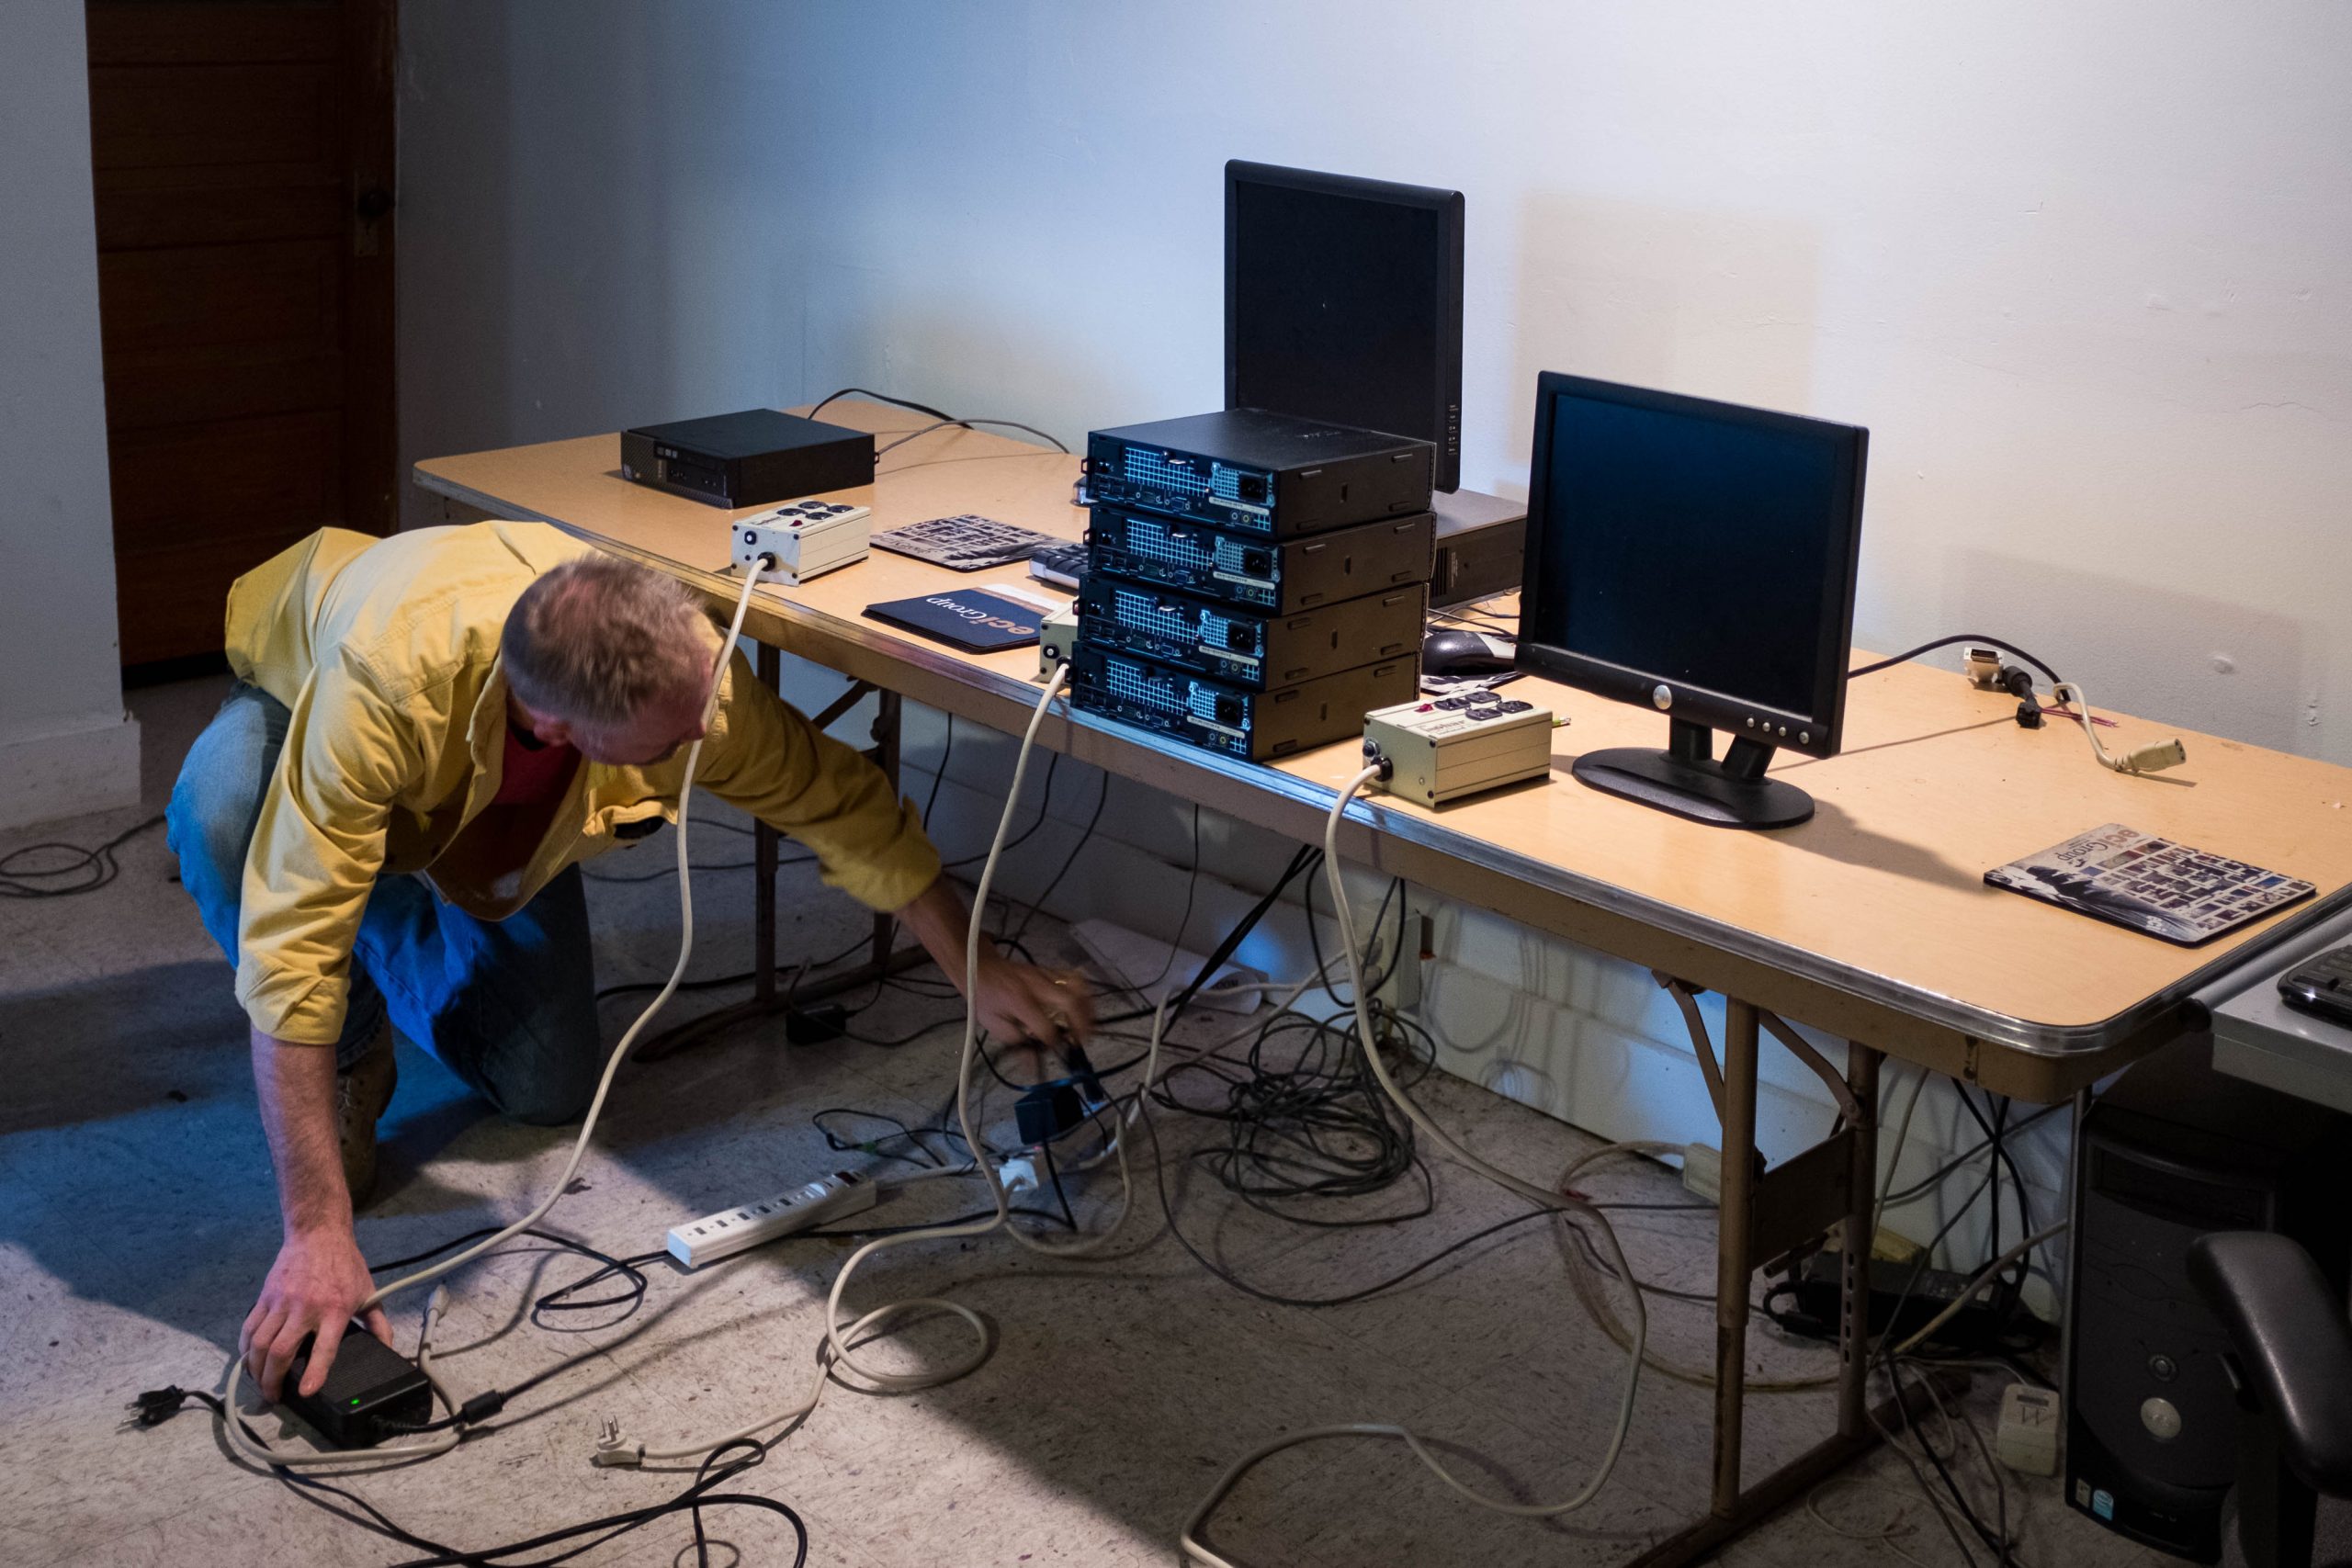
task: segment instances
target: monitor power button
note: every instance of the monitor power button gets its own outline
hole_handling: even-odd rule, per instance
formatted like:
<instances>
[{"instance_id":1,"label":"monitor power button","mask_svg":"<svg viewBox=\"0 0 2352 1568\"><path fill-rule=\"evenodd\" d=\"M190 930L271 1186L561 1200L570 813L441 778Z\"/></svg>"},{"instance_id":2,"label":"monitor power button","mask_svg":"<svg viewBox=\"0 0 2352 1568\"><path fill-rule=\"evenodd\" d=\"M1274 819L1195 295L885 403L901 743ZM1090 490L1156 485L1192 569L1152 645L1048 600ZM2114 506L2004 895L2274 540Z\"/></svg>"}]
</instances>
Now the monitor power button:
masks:
<instances>
[{"instance_id":1,"label":"monitor power button","mask_svg":"<svg viewBox=\"0 0 2352 1568\"><path fill-rule=\"evenodd\" d=\"M1651 698L1656 707L1661 710L1668 710L1672 706L1673 694L1668 685L1661 683L1655 686L1651 694Z\"/></svg>"}]
</instances>

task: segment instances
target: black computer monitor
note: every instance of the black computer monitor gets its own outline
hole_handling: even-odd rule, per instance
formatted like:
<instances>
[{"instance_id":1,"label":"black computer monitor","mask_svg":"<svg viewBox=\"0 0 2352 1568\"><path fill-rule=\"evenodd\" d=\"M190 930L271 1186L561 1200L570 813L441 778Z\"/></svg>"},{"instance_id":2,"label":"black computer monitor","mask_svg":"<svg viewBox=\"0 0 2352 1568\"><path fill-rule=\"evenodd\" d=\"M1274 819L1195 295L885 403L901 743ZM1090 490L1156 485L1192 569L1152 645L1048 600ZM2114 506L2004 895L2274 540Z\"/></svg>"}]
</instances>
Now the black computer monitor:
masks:
<instances>
[{"instance_id":1,"label":"black computer monitor","mask_svg":"<svg viewBox=\"0 0 2352 1568\"><path fill-rule=\"evenodd\" d=\"M1435 489L1453 492L1460 482L1464 201L1457 192L1236 161L1226 164L1226 407L1261 409L1430 442L1436 447Z\"/></svg>"},{"instance_id":2,"label":"black computer monitor","mask_svg":"<svg viewBox=\"0 0 2352 1568\"><path fill-rule=\"evenodd\" d=\"M1776 749L1831 757L1840 747L1868 435L1859 427L1546 372L1537 389L1518 663L1523 668L1615 699L1657 708L1670 725L1665 750L1623 748L1584 752L1573 766L1582 783L1702 821L1747 829L1790 826L1813 815L1810 795L1763 773ZM1713 758L1715 728L1734 738L1723 760Z\"/></svg>"}]
</instances>

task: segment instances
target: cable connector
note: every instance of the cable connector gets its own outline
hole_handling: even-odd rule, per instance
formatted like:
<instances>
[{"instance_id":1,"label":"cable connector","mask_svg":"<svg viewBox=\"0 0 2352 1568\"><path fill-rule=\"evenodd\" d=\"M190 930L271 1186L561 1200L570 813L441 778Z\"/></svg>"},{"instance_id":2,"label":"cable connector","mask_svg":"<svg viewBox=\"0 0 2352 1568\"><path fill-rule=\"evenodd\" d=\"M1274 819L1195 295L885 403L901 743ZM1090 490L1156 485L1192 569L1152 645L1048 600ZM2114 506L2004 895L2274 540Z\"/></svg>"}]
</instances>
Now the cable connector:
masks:
<instances>
[{"instance_id":1,"label":"cable connector","mask_svg":"<svg viewBox=\"0 0 2352 1568\"><path fill-rule=\"evenodd\" d=\"M1363 752L1367 765L1377 769L1376 778L1385 783L1394 778L1396 771L1394 761L1387 756L1378 741L1368 738L1363 742Z\"/></svg>"},{"instance_id":2,"label":"cable connector","mask_svg":"<svg viewBox=\"0 0 2352 1568\"><path fill-rule=\"evenodd\" d=\"M175 1416L194 1395L190 1392L175 1384L162 1389L141 1392L125 1408L132 1414L121 1424L121 1429L153 1427Z\"/></svg>"},{"instance_id":3,"label":"cable connector","mask_svg":"<svg viewBox=\"0 0 2352 1568\"><path fill-rule=\"evenodd\" d=\"M2065 681L2052 687L2052 702L2072 707L2079 718L2098 761L2108 769L2121 773L2136 775L2149 774L2181 765L2187 761L2186 749L2177 738L2139 748L2120 757L2107 750L2096 731L2097 719L2079 683Z\"/></svg>"},{"instance_id":4,"label":"cable connector","mask_svg":"<svg viewBox=\"0 0 2352 1568\"><path fill-rule=\"evenodd\" d=\"M596 1449L591 1463L596 1466L609 1468L636 1468L642 1464L644 1454L644 1444L626 1442L617 1417L607 1416L600 1419Z\"/></svg>"},{"instance_id":5,"label":"cable connector","mask_svg":"<svg viewBox=\"0 0 2352 1568\"><path fill-rule=\"evenodd\" d=\"M2122 759L2121 771L2137 773L2149 773L2185 764L2187 756L2183 743L2176 738L2165 741L2140 748L2129 753Z\"/></svg>"}]
</instances>

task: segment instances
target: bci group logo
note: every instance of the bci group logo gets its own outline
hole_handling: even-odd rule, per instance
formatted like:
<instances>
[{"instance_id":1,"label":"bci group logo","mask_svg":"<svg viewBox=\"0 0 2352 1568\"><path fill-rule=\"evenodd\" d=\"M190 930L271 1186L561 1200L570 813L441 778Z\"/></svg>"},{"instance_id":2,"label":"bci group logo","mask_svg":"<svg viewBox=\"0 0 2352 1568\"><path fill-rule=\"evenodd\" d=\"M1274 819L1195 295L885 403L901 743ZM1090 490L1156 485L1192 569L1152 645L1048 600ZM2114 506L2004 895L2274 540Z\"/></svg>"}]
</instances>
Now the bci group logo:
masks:
<instances>
[{"instance_id":1,"label":"bci group logo","mask_svg":"<svg viewBox=\"0 0 2352 1568\"><path fill-rule=\"evenodd\" d=\"M1001 615L988 608L967 604L949 595L938 595L928 598L925 602L956 616L974 626L998 629L1022 636L1036 634L1040 628L1033 624L1025 624Z\"/></svg>"}]
</instances>

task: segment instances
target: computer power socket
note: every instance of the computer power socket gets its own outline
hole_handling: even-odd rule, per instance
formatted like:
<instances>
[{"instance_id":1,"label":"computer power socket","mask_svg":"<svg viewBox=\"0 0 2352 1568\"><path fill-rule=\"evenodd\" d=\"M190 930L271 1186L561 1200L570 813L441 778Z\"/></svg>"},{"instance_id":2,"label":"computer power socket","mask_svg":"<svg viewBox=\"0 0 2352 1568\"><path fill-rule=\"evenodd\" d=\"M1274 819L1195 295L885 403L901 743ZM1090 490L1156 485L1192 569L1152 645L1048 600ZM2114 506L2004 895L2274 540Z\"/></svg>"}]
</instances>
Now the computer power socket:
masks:
<instances>
[{"instance_id":1,"label":"computer power socket","mask_svg":"<svg viewBox=\"0 0 2352 1568\"><path fill-rule=\"evenodd\" d=\"M667 1236L668 1252L689 1269L875 1205L880 1195L875 1182L851 1172L838 1171L827 1177L752 1204L724 1210L672 1228Z\"/></svg>"}]
</instances>

